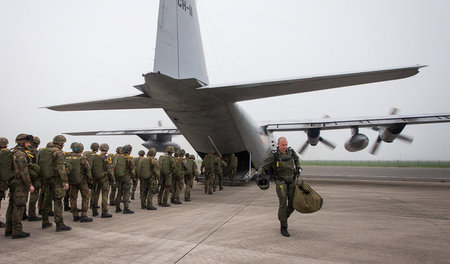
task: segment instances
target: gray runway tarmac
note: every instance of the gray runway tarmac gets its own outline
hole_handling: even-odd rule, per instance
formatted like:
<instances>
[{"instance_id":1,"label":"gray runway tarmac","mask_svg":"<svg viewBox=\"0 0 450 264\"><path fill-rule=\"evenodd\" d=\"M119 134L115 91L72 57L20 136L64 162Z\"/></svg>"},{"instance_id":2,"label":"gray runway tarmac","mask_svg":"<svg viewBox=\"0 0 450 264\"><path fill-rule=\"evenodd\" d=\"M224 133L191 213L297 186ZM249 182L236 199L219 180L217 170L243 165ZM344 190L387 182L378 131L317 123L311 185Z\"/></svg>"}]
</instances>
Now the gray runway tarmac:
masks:
<instances>
[{"instance_id":1,"label":"gray runway tarmac","mask_svg":"<svg viewBox=\"0 0 450 264\"><path fill-rule=\"evenodd\" d=\"M96 217L92 223L73 223L69 213L64 212L65 222L73 227L71 232L55 233L54 228L42 230L39 222L24 222L24 230L32 233L30 238L15 240L0 235L0 263L225 263L450 263L450 182L426 181L432 174L434 178L449 178L450 169L419 169L405 170L393 168L356 168L334 167L322 168L304 167L304 178L324 197L324 205L321 211L308 215L295 212L289 219L290 239L280 235L277 214L278 202L273 184L267 191L261 191L254 182L238 187L227 187L222 191L208 196L203 193L203 185L197 184L193 188L192 202L151 211L141 210L139 200L132 201L131 208L136 211L134 215L113 214L113 219L103 219ZM391 176L408 179L396 181L381 178ZM2 201L2 215L0 219L4 221L6 202ZM416 180L410 180L411 175L415 175ZM333 174L344 178L332 178ZM420 182L417 178L425 178Z\"/></svg>"}]
</instances>

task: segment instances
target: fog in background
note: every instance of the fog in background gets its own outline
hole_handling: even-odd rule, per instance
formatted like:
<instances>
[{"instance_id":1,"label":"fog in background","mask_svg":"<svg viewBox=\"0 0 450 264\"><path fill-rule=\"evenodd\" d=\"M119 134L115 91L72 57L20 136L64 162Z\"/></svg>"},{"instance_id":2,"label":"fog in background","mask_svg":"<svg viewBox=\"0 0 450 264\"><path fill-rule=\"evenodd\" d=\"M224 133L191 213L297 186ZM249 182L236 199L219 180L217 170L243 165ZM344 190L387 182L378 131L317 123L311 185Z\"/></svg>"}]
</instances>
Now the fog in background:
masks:
<instances>
[{"instance_id":1,"label":"fog in background","mask_svg":"<svg viewBox=\"0 0 450 264\"><path fill-rule=\"evenodd\" d=\"M450 1L427 1L401 0L362 1L238 0L214 1L197 1L210 82L216 84L269 80L369 70L421 64L430 66L420 70L419 74L408 79L249 101L240 103L258 122L286 120L320 119L325 115L337 118L387 115L392 107L400 108L400 114L439 113L450 112L449 100L450 68ZM0 4L0 85L1 97L0 110L2 123L0 135L9 138L11 148L18 133L28 133L39 136L43 146L56 135L65 132L149 128L157 127L160 119L164 127L173 127L172 123L161 109L70 112L55 112L40 107L140 94L131 86L145 83L141 74L153 71L153 64L159 0L135 0L131 1L3 0ZM342 145L351 134L350 130L323 131L322 136L338 145L334 152L320 144L307 150L302 159L403 160L450 160L450 124L406 126L404 134L416 137L412 146L399 141L382 145L377 156L369 155L368 150L376 138L377 132L367 129L361 129L371 140L369 148L357 153L346 152ZM134 156L142 148L142 140L136 136L66 137L69 141L64 150L69 151L69 143L75 141L83 143L87 150L92 142L109 143L112 150L124 144L132 144ZM287 136L291 146L298 149L307 138L304 132L275 134ZM180 136L173 139L190 152L194 151L184 138Z\"/></svg>"}]
</instances>

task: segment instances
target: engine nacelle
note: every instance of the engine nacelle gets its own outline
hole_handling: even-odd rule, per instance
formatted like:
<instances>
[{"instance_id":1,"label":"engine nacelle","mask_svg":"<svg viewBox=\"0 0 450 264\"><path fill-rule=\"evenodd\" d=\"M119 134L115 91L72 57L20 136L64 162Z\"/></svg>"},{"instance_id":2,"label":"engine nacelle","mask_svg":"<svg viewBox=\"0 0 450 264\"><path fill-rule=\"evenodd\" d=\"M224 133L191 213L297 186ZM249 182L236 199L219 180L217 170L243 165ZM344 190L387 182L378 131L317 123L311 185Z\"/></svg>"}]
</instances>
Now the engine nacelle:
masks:
<instances>
[{"instance_id":1,"label":"engine nacelle","mask_svg":"<svg viewBox=\"0 0 450 264\"><path fill-rule=\"evenodd\" d=\"M312 146L316 146L320 140L320 129L312 128L314 129L309 129L306 131L308 139L308 143Z\"/></svg>"},{"instance_id":2,"label":"engine nacelle","mask_svg":"<svg viewBox=\"0 0 450 264\"><path fill-rule=\"evenodd\" d=\"M394 124L387 127L382 127L379 132L380 138L385 142L390 143L394 141L402 131L405 128L406 124Z\"/></svg>"},{"instance_id":3,"label":"engine nacelle","mask_svg":"<svg viewBox=\"0 0 450 264\"><path fill-rule=\"evenodd\" d=\"M369 140L367 136L363 134L358 133L349 138L346 142L344 146L346 150L350 152L354 152L359 151L364 149L368 146L369 142Z\"/></svg>"}]
</instances>

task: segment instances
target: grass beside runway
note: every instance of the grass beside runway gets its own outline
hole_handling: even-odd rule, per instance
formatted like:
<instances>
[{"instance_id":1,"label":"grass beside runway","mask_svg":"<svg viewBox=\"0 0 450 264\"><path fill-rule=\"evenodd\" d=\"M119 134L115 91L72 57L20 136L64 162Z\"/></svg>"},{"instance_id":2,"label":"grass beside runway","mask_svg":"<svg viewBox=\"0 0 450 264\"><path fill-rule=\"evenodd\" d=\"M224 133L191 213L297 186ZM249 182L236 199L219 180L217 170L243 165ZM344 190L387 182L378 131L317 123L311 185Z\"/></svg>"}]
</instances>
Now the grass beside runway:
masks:
<instances>
[{"instance_id":1,"label":"grass beside runway","mask_svg":"<svg viewBox=\"0 0 450 264\"><path fill-rule=\"evenodd\" d=\"M399 161L401 160L394 161L378 160L380 161L372 160L312 160L302 160L301 162L302 166L340 166L363 167L407 167L430 168L450 168L450 161Z\"/></svg>"}]
</instances>

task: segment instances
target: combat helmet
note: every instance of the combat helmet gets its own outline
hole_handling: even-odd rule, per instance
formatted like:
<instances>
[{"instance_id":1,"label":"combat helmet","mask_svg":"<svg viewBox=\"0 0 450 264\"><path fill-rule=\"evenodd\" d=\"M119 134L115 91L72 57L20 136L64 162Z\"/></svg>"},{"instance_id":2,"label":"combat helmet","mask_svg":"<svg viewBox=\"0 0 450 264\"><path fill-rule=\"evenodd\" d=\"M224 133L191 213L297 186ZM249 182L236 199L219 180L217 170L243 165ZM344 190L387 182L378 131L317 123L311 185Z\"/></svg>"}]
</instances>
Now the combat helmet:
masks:
<instances>
[{"instance_id":1,"label":"combat helmet","mask_svg":"<svg viewBox=\"0 0 450 264\"><path fill-rule=\"evenodd\" d=\"M256 178L257 184L257 186L262 190L266 190L268 189L270 185L269 176L267 175L259 175L257 179Z\"/></svg>"},{"instance_id":2,"label":"combat helmet","mask_svg":"<svg viewBox=\"0 0 450 264\"><path fill-rule=\"evenodd\" d=\"M0 147L2 148L6 148L9 142L7 138L3 137L0 137Z\"/></svg>"},{"instance_id":3,"label":"combat helmet","mask_svg":"<svg viewBox=\"0 0 450 264\"><path fill-rule=\"evenodd\" d=\"M84 148L83 144L81 143L75 142L71 144L71 149L74 151L72 152L79 153L83 152Z\"/></svg>"},{"instance_id":4,"label":"combat helmet","mask_svg":"<svg viewBox=\"0 0 450 264\"><path fill-rule=\"evenodd\" d=\"M109 145L105 143L102 144L101 143L99 147L100 151L108 151L109 149Z\"/></svg>"},{"instance_id":5,"label":"combat helmet","mask_svg":"<svg viewBox=\"0 0 450 264\"><path fill-rule=\"evenodd\" d=\"M138 153L138 155L142 157L143 156L145 155L145 151L144 150L140 150Z\"/></svg>"},{"instance_id":6,"label":"combat helmet","mask_svg":"<svg viewBox=\"0 0 450 264\"><path fill-rule=\"evenodd\" d=\"M121 148L120 146L116 148L116 152L117 154L121 154L122 152L122 146Z\"/></svg>"},{"instance_id":7,"label":"combat helmet","mask_svg":"<svg viewBox=\"0 0 450 264\"><path fill-rule=\"evenodd\" d=\"M41 142L39 137L35 136L34 137L31 143L35 146L36 146L36 147L40 145Z\"/></svg>"},{"instance_id":8,"label":"combat helmet","mask_svg":"<svg viewBox=\"0 0 450 264\"><path fill-rule=\"evenodd\" d=\"M132 146L128 144L122 147L122 151L120 152L130 154L132 150Z\"/></svg>"},{"instance_id":9,"label":"combat helmet","mask_svg":"<svg viewBox=\"0 0 450 264\"><path fill-rule=\"evenodd\" d=\"M90 147L92 151L98 151L99 147L99 144L97 143L92 143Z\"/></svg>"},{"instance_id":10,"label":"combat helmet","mask_svg":"<svg viewBox=\"0 0 450 264\"><path fill-rule=\"evenodd\" d=\"M155 156L157 152L155 148L150 148L148 152L148 156Z\"/></svg>"},{"instance_id":11,"label":"combat helmet","mask_svg":"<svg viewBox=\"0 0 450 264\"><path fill-rule=\"evenodd\" d=\"M15 138L16 143L23 143L27 141L31 142L34 138L32 135L30 135L22 133L23 134L19 134L16 138L16 140Z\"/></svg>"},{"instance_id":12,"label":"combat helmet","mask_svg":"<svg viewBox=\"0 0 450 264\"><path fill-rule=\"evenodd\" d=\"M174 149L174 147L172 146L167 146L166 151L167 153L171 154L175 152Z\"/></svg>"},{"instance_id":13,"label":"combat helmet","mask_svg":"<svg viewBox=\"0 0 450 264\"><path fill-rule=\"evenodd\" d=\"M53 140L53 144L57 144L57 145L61 146L66 142L66 138L62 135L58 135L54 137Z\"/></svg>"}]
</instances>

